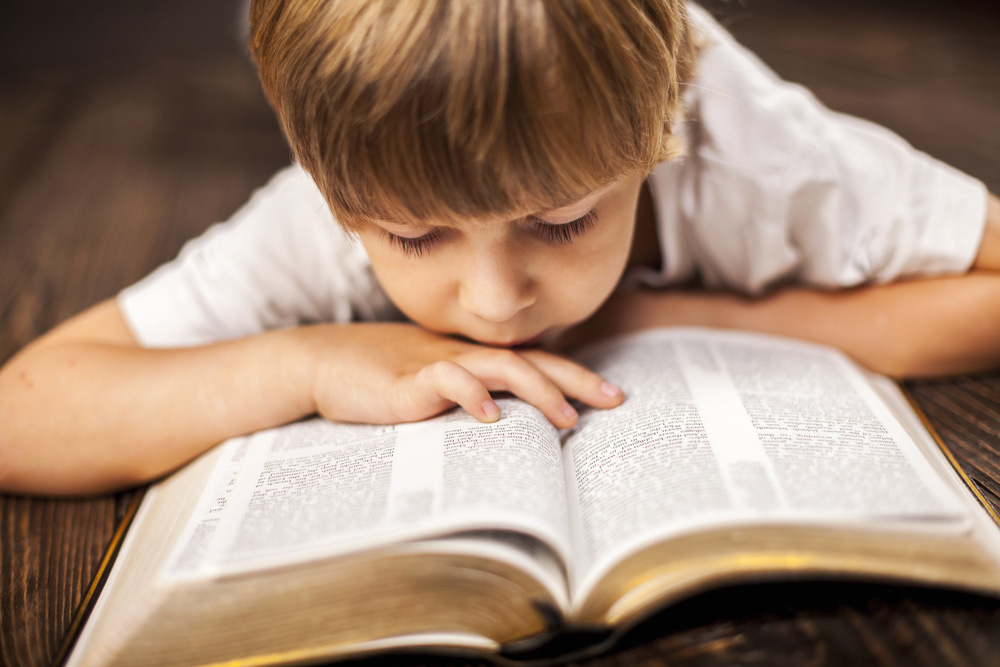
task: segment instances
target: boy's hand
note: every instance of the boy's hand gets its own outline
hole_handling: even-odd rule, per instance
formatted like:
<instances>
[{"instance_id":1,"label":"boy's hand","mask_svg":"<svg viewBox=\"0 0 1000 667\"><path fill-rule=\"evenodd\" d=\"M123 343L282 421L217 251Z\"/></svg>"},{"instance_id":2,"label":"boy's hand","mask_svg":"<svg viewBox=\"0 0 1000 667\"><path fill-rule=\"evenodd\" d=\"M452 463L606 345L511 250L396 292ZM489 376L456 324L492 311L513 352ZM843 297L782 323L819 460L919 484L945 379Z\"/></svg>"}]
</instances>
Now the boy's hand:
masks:
<instances>
[{"instance_id":1,"label":"boy's hand","mask_svg":"<svg viewBox=\"0 0 1000 667\"><path fill-rule=\"evenodd\" d=\"M299 329L306 347L313 383L312 398L316 412L333 420L374 423L398 423L427 419L457 404L482 422L496 421L501 415L489 392L506 390L538 408L557 428L574 426L578 415L566 400L568 396L598 408L611 408L623 402L622 391L575 362L539 349L499 349L446 337L409 324L377 324L321 325Z\"/></svg>"}]
</instances>

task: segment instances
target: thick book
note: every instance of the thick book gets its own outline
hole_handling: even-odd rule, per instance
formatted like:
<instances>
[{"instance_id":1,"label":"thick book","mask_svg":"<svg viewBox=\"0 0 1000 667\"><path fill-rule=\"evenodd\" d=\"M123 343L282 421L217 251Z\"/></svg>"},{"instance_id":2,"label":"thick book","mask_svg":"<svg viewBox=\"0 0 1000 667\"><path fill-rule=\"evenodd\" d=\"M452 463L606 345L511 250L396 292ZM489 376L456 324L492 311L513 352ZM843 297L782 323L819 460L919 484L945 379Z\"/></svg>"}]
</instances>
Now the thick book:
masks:
<instances>
[{"instance_id":1,"label":"thick book","mask_svg":"<svg viewBox=\"0 0 1000 667\"><path fill-rule=\"evenodd\" d=\"M575 651L599 650L650 613L709 589L745 582L839 578L911 583L1000 595L1000 528L978 503L893 380L865 371L836 350L799 341L745 333L685 328L647 331L592 346L579 355L580 361L626 389L627 400L613 410L582 409L577 427L558 432L533 408L515 399L500 399L501 421L484 425L458 410L421 423L390 426L336 424L317 418L227 441L147 491L112 570L69 659L69 665L296 664L396 650L472 651L504 660L543 660Z\"/></svg>"}]
</instances>

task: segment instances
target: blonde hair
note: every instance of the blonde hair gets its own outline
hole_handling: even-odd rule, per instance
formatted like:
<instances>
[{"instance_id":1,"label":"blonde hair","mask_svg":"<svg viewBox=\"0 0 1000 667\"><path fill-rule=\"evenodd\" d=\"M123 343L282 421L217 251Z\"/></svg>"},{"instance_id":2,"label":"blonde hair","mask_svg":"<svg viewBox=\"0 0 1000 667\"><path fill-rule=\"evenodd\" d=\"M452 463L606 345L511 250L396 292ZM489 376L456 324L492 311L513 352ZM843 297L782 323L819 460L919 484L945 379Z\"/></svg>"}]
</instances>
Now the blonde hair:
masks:
<instances>
[{"instance_id":1,"label":"blonde hair","mask_svg":"<svg viewBox=\"0 0 1000 667\"><path fill-rule=\"evenodd\" d=\"M678 87L693 67L694 51L683 0L253 0L250 45L264 89L276 111L296 158L315 180L340 224L352 230L372 219L456 222L555 208L575 200L634 170L645 170L680 151L673 131L682 116Z\"/></svg>"}]
</instances>

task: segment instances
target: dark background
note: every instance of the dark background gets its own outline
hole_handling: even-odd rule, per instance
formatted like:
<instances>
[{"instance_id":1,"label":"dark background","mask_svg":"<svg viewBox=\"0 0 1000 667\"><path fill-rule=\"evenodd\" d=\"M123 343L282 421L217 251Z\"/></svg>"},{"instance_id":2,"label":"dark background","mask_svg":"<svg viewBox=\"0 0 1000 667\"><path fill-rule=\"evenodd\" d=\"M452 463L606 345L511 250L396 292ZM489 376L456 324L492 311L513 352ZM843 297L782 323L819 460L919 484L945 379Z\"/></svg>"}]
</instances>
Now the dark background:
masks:
<instances>
[{"instance_id":1,"label":"dark background","mask_svg":"<svg viewBox=\"0 0 1000 667\"><path fill-rule=\"evenodd\" d=\"M0 361L66 317L112 295L176 254L183 241L230 214L290 156L258 87L242 43L239 2L231 0L0 0ZM998 0L961 0L949 3L891 0L705 0L721 21L783 76L807 84L829 106L882 122L925 150L984 180L993 191L1000 192L1000 14ZM1000 604L994 600L946 592L861 584L796 583L733 589L707 595L653 618L630 636L619 651L593 664L749 665L814 664L984 665L1000 661ZM54 659L131 495L54 501L0 495L0 664L47 665ZM996 409L1000 377L991 374L915 384L911 387L982 492L995 506L1000 499L1000 430Z\"/></svg>"},{"instance_id":2,"label":"dark background","mask_svg":"<svg viewBox=\"0 0 1000 667\"><path fill-rule=\"evenodd\" d=\"M268 176L290 160L289 152L257 84L237 26L241 3L230 0L171 0L167 2L107 0L89 2L43 0L0 4L0 313L4 329L0 351L2 360L50 326L134 281L176 253L182 243L214 221L227 218Z\"/></svg>"}]
</instances>

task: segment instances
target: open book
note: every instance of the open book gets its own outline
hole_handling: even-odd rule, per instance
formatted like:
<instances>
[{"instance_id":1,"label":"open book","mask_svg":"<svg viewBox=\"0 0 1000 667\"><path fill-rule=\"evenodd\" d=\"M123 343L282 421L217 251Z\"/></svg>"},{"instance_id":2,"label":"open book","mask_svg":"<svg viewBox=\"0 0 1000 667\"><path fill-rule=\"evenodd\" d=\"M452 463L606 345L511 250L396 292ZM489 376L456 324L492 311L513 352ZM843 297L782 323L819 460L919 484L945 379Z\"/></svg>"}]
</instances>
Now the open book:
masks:
<instances>
[{"instance_id":1,"label":"open book","mask_svg":"<svg viewBox=\"0 0 1000 667\"><path fill-rule=\"evenodd\" d=\"M606 642L653 611L711 587L746 581L841 577L911 582L1000 594L1000 531L975 500L893 382L863 371L836 351L815 345L759 335L698 329L662 329L620 338L585 350L579 359L625 389L628 400L615 410L583 410L577 428L559 433L534 408L514 399L501 400L502 420L485 426L459 410L422 423L388 427L337 424L315 419L228 441L148 491L103 592L70 658L72 666L238 662L257 665L316 661L404 647L481 651L513 659L546 656L546 644L562 633Z\"/></svg>"}]
</instances>

